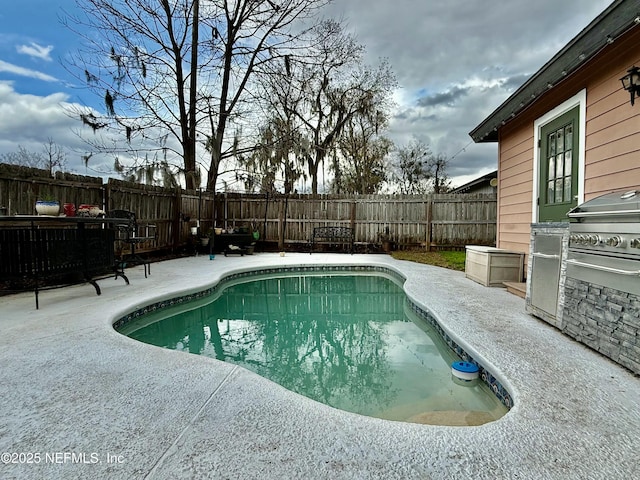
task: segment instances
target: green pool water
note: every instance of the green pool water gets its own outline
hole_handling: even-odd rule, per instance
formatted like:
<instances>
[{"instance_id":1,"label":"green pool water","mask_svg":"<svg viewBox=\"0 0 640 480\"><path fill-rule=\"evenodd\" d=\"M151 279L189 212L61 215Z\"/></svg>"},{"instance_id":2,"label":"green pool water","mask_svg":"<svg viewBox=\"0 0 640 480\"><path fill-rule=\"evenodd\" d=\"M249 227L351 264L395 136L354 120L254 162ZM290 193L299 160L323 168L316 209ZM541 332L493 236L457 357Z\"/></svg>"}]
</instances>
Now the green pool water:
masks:
<instances>
[{"instance_id":1,"label":"green pool water","mask_svg":"<svg viewBox=\"0 0 640 480\"><path fill-rule=\"evenodd\" d=\"M451 376L451 363L460 360L431 326L412 311L401 286L396 280L383 274L317 274L304 272L242 278L226 283L213 296L154 312L125 325L120 332L140 341L170 349L208 356L244 367L293 391L339 409L379 418L419 423L458 425L482 424L500 417L508 411L482 381L461 382Z\"/></svg>"}]
</instances>

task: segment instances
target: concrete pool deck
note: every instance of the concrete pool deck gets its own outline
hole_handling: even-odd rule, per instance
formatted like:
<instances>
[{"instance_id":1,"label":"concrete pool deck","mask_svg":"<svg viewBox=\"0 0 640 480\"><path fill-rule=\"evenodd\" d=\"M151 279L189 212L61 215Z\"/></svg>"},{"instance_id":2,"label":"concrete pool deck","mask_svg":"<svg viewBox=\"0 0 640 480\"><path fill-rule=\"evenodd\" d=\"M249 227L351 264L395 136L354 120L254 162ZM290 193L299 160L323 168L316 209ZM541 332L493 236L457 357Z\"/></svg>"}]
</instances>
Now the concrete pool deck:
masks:
<instances>
[{"instance_id":1,"label":"concrete pool deck","mask_svg":"<svg viewBox=\"0 0 640 480\"><path fill-rule=\"evenodd\" d=\"M103 295L97 296L89 284L41 292L40 309L36 311L33 292L0 297L0 391L0 478L5 479L121 479L219 479L337 479L341 478L428 479L623 479L640 478L640 378L560 333L557 329L525 313L523 300L498 288L487 288L465 278L464 273L395 260L385 255L288 254L284 257L268 253L242 257L193 257L152 264L150 277L145 279L142 266L127 270L132 285L126 286L120 278L99 280ZM239 367L208 358L144 345L121 335L112 329L113 320L158 298L203 289L228 272L261 267L306 264L357 264L386 266L406 276L406 293L419 305L434 313L448 333L496 374L514 398L515 406L500 420L476 427L445 427L385 421L340 411L300 396Z\"/></svg>"}]
</instances>

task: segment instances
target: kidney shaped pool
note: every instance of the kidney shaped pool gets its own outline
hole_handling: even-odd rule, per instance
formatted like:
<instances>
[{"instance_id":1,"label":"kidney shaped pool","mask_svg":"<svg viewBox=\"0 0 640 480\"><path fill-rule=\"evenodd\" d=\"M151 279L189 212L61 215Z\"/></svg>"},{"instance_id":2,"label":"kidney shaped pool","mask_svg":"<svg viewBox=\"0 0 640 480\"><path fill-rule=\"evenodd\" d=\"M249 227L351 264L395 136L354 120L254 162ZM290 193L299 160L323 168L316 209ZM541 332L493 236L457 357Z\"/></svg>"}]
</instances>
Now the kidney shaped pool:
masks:
<instances>
[{"instance_id":1,"label":"kidney shaped pool","mask_svg":"<svg viewBox=\"0 0 640 480\"><path fill-rule=\"evenodd\" d=\"M122 323L117 327L118 331L139 341L170 349L208 356L244 367L293 391L336 408L368 416L407 422L452 425L479 425L499 418L509 411L482 380L461 381L451 375L451 364L460 359L431 324L417 314L410 306L399 279L383 273L323 272L302 271L237 277L222 282L210 294L189 302L180 302Z\"/></svg>"}]
</instances>

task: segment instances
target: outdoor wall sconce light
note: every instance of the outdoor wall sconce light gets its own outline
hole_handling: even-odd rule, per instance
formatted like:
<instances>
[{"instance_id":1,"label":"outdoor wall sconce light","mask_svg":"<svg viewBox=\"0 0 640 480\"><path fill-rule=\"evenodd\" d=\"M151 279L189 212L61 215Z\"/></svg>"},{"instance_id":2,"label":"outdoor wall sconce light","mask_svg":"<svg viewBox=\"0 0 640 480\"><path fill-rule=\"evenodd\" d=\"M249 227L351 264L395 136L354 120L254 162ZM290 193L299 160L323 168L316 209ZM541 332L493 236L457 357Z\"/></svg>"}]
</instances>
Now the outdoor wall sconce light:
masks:
<instances>
[{"instance_id":1,"label":"outdoor wall sconce light","mask_svg":"<svg viewBox=\"0 0 640 480\"><path fill-rule=\"evenodd\" d=\"M620 79L622 83L624 89L630 93L631 103L632 107L634 105L635 97L636 95L640 95L640 68L634 66L628 70L626 75Z\"/></svg>"}]
</instances>

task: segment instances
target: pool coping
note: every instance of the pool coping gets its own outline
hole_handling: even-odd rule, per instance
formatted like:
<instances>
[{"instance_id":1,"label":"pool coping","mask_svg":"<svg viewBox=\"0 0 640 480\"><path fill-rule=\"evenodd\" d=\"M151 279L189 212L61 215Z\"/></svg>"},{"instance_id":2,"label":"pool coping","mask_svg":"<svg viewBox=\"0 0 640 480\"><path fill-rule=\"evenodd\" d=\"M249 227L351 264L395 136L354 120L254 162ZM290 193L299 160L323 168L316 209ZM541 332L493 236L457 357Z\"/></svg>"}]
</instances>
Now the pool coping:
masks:
<instances>
[{"instance_id":1,"label":"pool coping","mask_svg":"<svg viewBox=\"0 0 640 480\"><path fill-rule=\"evenodd\" d=\"M0 381L5 388L0 399L0 452L56 454L48 461L0 464L0 477L9 478L367 478L631 478L640 474L636 454L640 449L640 414L636 400L640 397L640 378L524 312L524 301L499 288L487 288L465 278L464 274L375 255L287 254L284 258L270 254L223 258L193 257L154 264L148 280L140 267L128 270L131 286L108 280L100 281L103 294L97 298L90 287L80 285L42 293L40 310L35 310L31 293L0 297L1 361ZM514 397L514 406L502 419L477 427L443 427L379 420L339 411L300 396L243 369L216 360L141 344L114 331L113 320L155 299L195 291L217 282L224 274L269 265L302 265L352 264L384 266L406 276L405 292L418 306L431 310L454 341L462 341L470 355L496 368L496 375Z\"/></svg>"}]
</instances>

